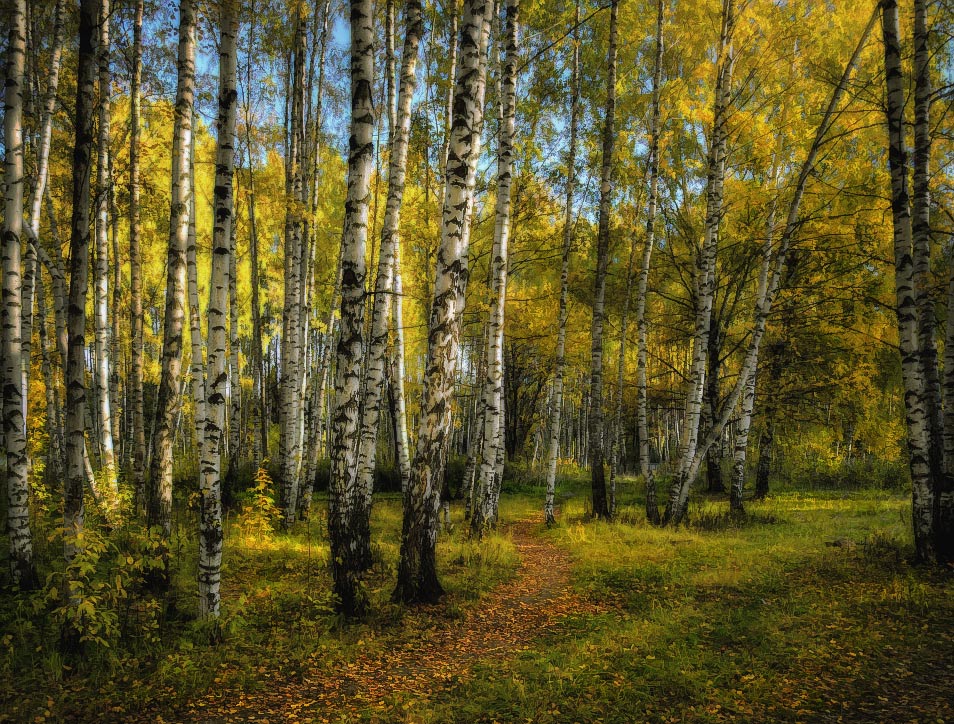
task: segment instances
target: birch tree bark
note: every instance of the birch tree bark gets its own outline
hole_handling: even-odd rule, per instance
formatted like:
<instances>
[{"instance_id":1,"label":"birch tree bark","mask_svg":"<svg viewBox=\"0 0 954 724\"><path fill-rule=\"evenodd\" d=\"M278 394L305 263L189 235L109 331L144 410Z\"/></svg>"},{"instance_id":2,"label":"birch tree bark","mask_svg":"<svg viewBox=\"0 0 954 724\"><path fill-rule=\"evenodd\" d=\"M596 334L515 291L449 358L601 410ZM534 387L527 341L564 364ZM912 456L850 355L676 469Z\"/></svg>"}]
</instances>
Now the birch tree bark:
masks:
<instances>
[{"instance_id":1,"label":"birch tree bark","mask_svg":"<svg viewBox=\"0 0 954 724\"><path fill-rule=\"evenodd\" d=\"M706 385L706 367L715 285L715 273L719 228L722 216L726 145L728 132L727 120L733 57L731 39L735 21L733 0L727 0L723 4L720 37L716 63L713 122L709 138L707 169L706 213L703 239L697 260L696 279L696 312L683 436L681 441L678 467L671 487L663 521L678 523L685 514L682 494L689 468L696 455L704 392Z\"/></svg>"},{"instance_id":2,"label":"birch tree bark","mask_svg":"<svg viewBox=\"0 0 954 724\"><path fill-rule=\"evenodd\" d=\"M444 455L451 426L451 406L460 342L460 321L469 274L468 261L472 204L478 158L480 154L486 74L486 55L493 5L490 0L465 0L463 7L449 149L437 266L428 330L428 347L417 446L411 468L411 478L405 495L401 553L394 599L408 603L434 601L444 594L436 569L437 513Z\"/></svg>"},{"instance_id":3,"label":"birch tree bark","mask_svg":"<svg viewBox=\"0 0 954 724\"><path fill-rule=\"evenodd\" d=\"M656 37L652 90L649 149L649 187L645 241L637 285L636 306L637 350L637 432L640 468L640 472L645 482L646 493L645 506L647 518L651 524L659 524L660 518L656 496L655 478L650 463L648 412L647 356L648 328L646 313L649 274L653 250L655 245L655 228L658 198L660 127L660 93L662 78L664 5L662 0L657 0Z\"/></svg>"},{"instance_id":4,"label":"birch tree bark","mask_svg":"<svg viewBox=\"0 0 954 724\"><path fill-rule=\"evenodd\" d=\"M565 369L566 328L568 316L568 285L569 265L574 237L574 198L576 183L576 150L579 119L580 77L580 50L579 45L580 3L577 1L575 10L570 97L570 123L565 196L565 212L562 236L561 280L557 335L555 350L554 377L552 392L552 406L549 434L544 512L546 525L551 526L555 524L554 502L555 496L557 463L559 455L563 405L563 396Z\"/></svg>"},{"instance_id":5,"label":"birch tree bark","mask_svg":"<svg viewBox=\"0 0 954 724\"><path fill-rule=\"evenodd\" d=\"M130 354L129 397L132 440L131 451L133 481L137 506L145 503L145 464L146 442L143 383L143 285L141 242L140 189L141 89L142 67L142 30L144 10L144 0L136 0L133 29L133 50L130 95L129 197L130 310Z\"/></svg>"},{"instance_id":6,"label":"birch tree bark","mask_svg":"<svg viewBox=\"0 0 954 724\"><path fill-rule=\"evenodd\" d=\"M180 0L177 89L173 134L170 224L167 255L166 293L160 378L156 403L149 482L150 486L148 524L160 526L166 539L171 532L173 438L181 402L180 386L182 374L183 330L185 313L186 275L186 252L188 243L193 182L190 163L193 140L192 128L195 85L195 50L196 18L193 0Z\"/></svg>"},{"instance_id":7,"label":"birch tree bark","mask_svg":"<svg viewBox=\"0 0 954 724\"><path fill-rule=\"evenodd\" d=\"M498 135L497 181L494 236L491 263L492 302L485 353L486 357L486 376L483 383L484 413L477 502L471 518L472 531L479 536L484 527L496 525L495 493L500 483L498 479L498 456L502 453L504 426L503 395L504 360L503 350L508 264L508 251L511 222L511 184L513 172L514 141L519 21L519 0L507 0L505 7L505 58L501 72L500 93L500 121Z\"/></svg>"},{"instance_id":8,"label":"birch tree bark","mask_svg":"<svg viewBox=\"0 0 954 724\"><path fill-rule=\"evenodd\" d=\"M341 331L337 349L337 364L332 421L331 469L329 499L329 533L335 593L339 609L348 616L361 614L368 603L358 578L361 562L354 510L358 502L357 474L360 431L360 381L363 353L362 329L364 320L365 274L365 258L368 230L370 179L374 161L373 134L375 119L373 105L373 8L371 0L351 0L351 133L349 143L348 182L341 250Z\"/></svg>"},{"instance_id":9,"label":"birch tree bark","mask_svg":"<svg viewBox=\"0 0 954 724\"><path fill-rule=\"evenodd\" d=\"M226 392L228 381L226 369L226 316L234 256L232 233L234 214L233 180L237 94L237 37L239 28L238 5L236 0L223 0L220 7L219 79L216 164L214 197L215 201L209 298L207 313L208 357L205 388L206 404L199 474L200 516L199 557L198 561L199 615L203 618L218 618L220 611L220 584L223 535L221 489L221 444L225 421Z\"/></svg>"},{"instance_id":10,"label":"birch tree bark","mask_svg":"<svg viewBox=\"0 0 954 724\"><path fill-rule=\"evenodd\" d=\"M593 315L591 330L591 363L589 405L589 462L591 469L592 503L592 515L606 520L611 516L608 505L604 466L603 411L603 330L606 280L609 258L610 219L612 202L612 179L615 130L618 0L613 0L611 6L608 53L607 58L607 92L602 131L602 154L596 272L594 282Z\"/></svg>"},{"instance_id":11,"label":"birch tree bark","mask_svg":"<svg viewBox=\"0 0 954 724\"><path fill-rule=\"evenodd\" d=\"M405 32L396 121L391 138L386 209L382 228L370 334L368 342L365 388L361 417L356 479L357 493L353 517L354 532L357 536L362 568L370 568L370 518L381 404L385 387L385 367L387 363L388 341L397 249L400 243L399 232L401 209L404 192L411 119L411 105L416 85L416 68L423 27L420 0L408 0L406 7Z\"/></svg>"},{"instance_id":12,"label":"birch tree bark","mask_svg":"<svg viewBox=\"0 0 954 724\"><path fill-rule=\"evenodd\" d=\"M23 231L24 158L23 109L25 84L26 28L26 0L14 0L7 5L9 28L5 74L4 127L4 211L2 249L3 281L2 330L3 422L7 503L7 528L10 552L10 569L13 582L23 590L30 590L38 586L29 517L29 489L25 424L23 409L24 386L21 352L21 238Z\"/></svg>"},{"instance_id":13,"label":"birch tree bark","mask_svg":"<svg viewBox=\"0 0 954 724\"><path fill-rule=\"evenodd\" d=\"M201 329L198 280L196 209L195 196L194 191L190 198L189 227L186 251L187 279L187 290L190 336L190 372L192 397L194 405L195 461L200 459L205 423L205 366L203 356L203 343ZM190 159L190 175L194 180L194 144Z\"/></svg>"},{"instance_id":14,"label":"birch tree bark","mask_svg":"<svg viewBox=\"0 0 954 724\"><path fill-rule=\"evenodd\" d=\"M306 12L303 2L297 2L296 7L295 49L289 73L293 76L290 85L291 107L289 141L286 162L286 193L288 197L285 224L285 284L282 329L279 418L280 424L281 499L282 521L286 528L291 526L296 518L301 457L300 440L300 387L303 370L301 323L302 266L304 214L304 178L303 174L304 126L303 88L307 53L305 40Z\"/></svg>"},{"instance_id":15,"label":"birch tree bark","mask_svg":"<svg viewBox=\"0 0 954 724\"><path fill-rule=\"evenodd\" d=\"M110 373L109 345L108 292L109 265L108 250L110 182L109 167L111 74L109 64L109 39L110 7L109 0L100 0L98 58L99 86L95 239L94 292L95 378L94 387L99 426L99 444L108 510L112 511L118 503L118 488L112 429L112 419L109 395Z\"/></svg>"},{"instance_id":16,"label":"birch tree bark","mask_svg":"<svg viewBox=\"0 0 954 724\"><path fill-rule=\"evenodd\" d=\"M919 339L918 280L915 265L917 250L914 245L910 198L908 190L908 163L905 145L904 112L905 93L897 0L882 0L881 5L885 65L886 99L894 240L896 304L910 466L913 494L913 524L916 553L920 560L933 561L937 554L934 537L935 493L931 465L931 436L929 412L926 408L926 388Z\"/></svg>"},{"instance_id":17,"label":"birch tree bark","mask_svg":"<svg viewBox=\"0 0 954 724\"><path fill-rule=\"evenodd\" d=\"M86 376L85 352L86 308L88 292L92 150L93 144L94 89L96 80L96 60L95 35L99 17L97 0L81 0L79 23L79 49L77 79L77 97L75 109L75 141L73 157L73 183L70 257L69 296L67 310L68 348L65 375L66 399L65 445L67 462L64 501L65 555L70 562L77 552L76 537L84 527L84 506L83 485L86 479L85 454Z\"/></svg>"}]
</instances>

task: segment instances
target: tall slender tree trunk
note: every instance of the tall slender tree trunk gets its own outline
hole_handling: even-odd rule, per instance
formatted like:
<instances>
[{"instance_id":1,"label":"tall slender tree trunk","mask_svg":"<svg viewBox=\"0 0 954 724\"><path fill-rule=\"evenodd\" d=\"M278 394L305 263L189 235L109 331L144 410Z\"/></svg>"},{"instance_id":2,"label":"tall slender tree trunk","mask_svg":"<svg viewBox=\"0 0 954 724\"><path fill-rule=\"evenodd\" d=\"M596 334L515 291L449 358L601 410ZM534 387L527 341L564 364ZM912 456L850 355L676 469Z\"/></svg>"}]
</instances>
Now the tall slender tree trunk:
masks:
<instances>
[{"instance_id":1,"label":"tall slender tree trunk","mask_svg":"<svg viewBox=\"0 0 954 724\"><path fill-rule=\"evenodd\" d=\"M208 334L208 359L205 389L207 395L199 474L200 516L199 557L198 561L199 615L204 618L218 618L220 610L220 584L223 535L221 489L221 445L225 422L226 393L228 378L226 371L226 315L234 255L232 236L234 213L233 179L237 96L237 37L239 29L239 11L237 0L224 0L220 7L219 77L218 112L216 127L218 146L216 160L214 196L215 200L207 326Z\"/></svg>"},{"instance_id":2,"label":"tall slender tree trunk","mask_svg":"<svg viewBox=\"0 0 954 724\"><path fill-rule=\"evenodd\" d=\"M335 594L340 608L346 615L362 614L367 602L358 579L361 566L355 511L359 495L357 475L360 433L360 406L365 286L365 257L368 233L370 178L374 161L373 134L374 125L373 92L373 8L371 0L351 0L351 136L349 144L348 183L341 251L342 280L341 285L341 335L338 343L332 438L329 507L329 533Z\"/></svg>"},{"instance_id":3,"label":"tall slender tree trunk","mask_svg":"<svg viewBox=\"0 0 954 724\"><path fill-rule=\"evenodd\" d=\"M496 491L500 483L498 479L498 456L503 452L504 436L503 386L504 374L504 358L503 351L508 263L508 252L511 222L511 195L513 168L518 49L519 0L507 0L505 7L506 20L504 33L505 57L501 72L500 93L500 120L498 136L497 181L494 236L491 263L492 302L485 353L486 357L486 376L483 382L484 414L478 497L471 519L472 530L479 535L484 527L496 525L497 514Z\"/></svg>"},{"instance_id":4,"label":"tall slender tree trunk","mask_svg":"<svg viewBox=\"0 0 954 724\"><path fill-rule=\"evenodd\" d=\"M924 561L933 561L937 554L934 535L935 503L935 481L932 474L930 413L926 407L928 395L919 340L918 282L922 281L915 260L919 253L913 238L910 197L908 190L908 163L905 145L904 112L905 83L903 75L897 1L883 0L881 4L885 63L886 98L894 237L895 283L899 339L913 496L913 528L917 556Z\"/></svg>"},{"instance_id":5,"label":"tall slender tree trunk","mask_svg":"<svg viewBox=\"0 0 954 724\"><path fill-rule=\"evenodd\" d=\"M403 322L403 288L401 270L401 245L400 240L395 249L394 292L394 300L392 306L393 345L390 362L391 368L391 388L394 401L394 424L396 456L401 483L402 494L406 494L410 479L411 464L410 457L410 446L408 434L405 388L404 384L406 376L405 367L405 350Z\"/></svg>"},{"instance_id":6,"label":"tall slender tree trunk","mask_svg":"<svg viewBox=\"0 0 954 724\"><path fill-rule=\"evenodd\" d=\"M108 509L112 510L118 503L118 487L112 428L111 402L109 396L110 376L108 308L109 304L108 287L109 271L108 247L110 184L109 166L111 74L109 65L110 39L109 35L110 13L109 0L101 0L99 22L98 68L99 72L99 112L96 196L94 290L95 371L95 395L99 424L99 441Z\"/></svg>"},{"instance_id":7,"label":"tall slender tree trunk","mask_svg":"<svg viewBox=\"0 0 954 724\"><path fill-rule=\"evenodd\" d=\"M448 157L445 175L446 181L434 290L428 328L428 346L417 447L411 468L411 478L404 497L404 512L400 561L394 599L408 603L434 601L444 594L436 569L437 517L445 451L451 431L451 406L459 352L461 321L469 275L468 258L472 205L478 159L480 154L486 74L486 55L493 5L491 0L464 0Z\"/></svg>"},{"instance_id":8,"label":"tall slender tree trunk","mask_svg":"<svg viewBox=\"0 0 954 724\"><path fill-rule=\"evenodd\" d=\"M637 345L637 439L640 472L645 481L646 493L645 506L647 518L651 524L659 524L660 518L656 496L655 478L650 462L647 365L648 347L648 326L646 316L648 285L652 254L655 244L655 226L658 200L660 125L660 92L662 81L662 72L664 7L663 0L657 0L656 35L650 124L649 173L649 187L645 241L637 286L636 311Z\"/></svg>"},{"instance_id":9,"label":"tall slender tree trunk","mask_svg":"<svg viewBox=\"0 0 954 724\"><path fill-rule=\"evenodd\" d=\"M248 201L251 297L253 383L255 394L255 417L259 426L256 465L260 465L269 457L268 442L269 423L265 395L266 378L264 362L260 298L260 278L254 170L254 158L252 140L251 92L253 79L252 74L256 20L255 4L253 0L250 9L245 87L245 96L243 106L244 123L246 133L245 138L248 166Z\"/></svg>"},{"instance_id":10,"label":"tall slender tree trunk","mask_svg":"<svg viewBox=\"0 0 954 724\"><path fill-rule=\"evenodd\" d=\"M128 383L132 440L131 448L133 481L137 505L145 504L145 466L146 444L143 381L143 285L141 248L140 181L141 95L142 59L142 30L144 10L144 0L136 0L133 30L132 76L130 90L129 202L130 307L130 374Z\"/></svg>"},{"instance_id":11,"label":"tall slender tree trunk","mask_svg":"<svg viewBox=\"0 0 954 724\"><path fill-rule=\"evenodd\" d=\"M552 393L552 405L549 434L544 512L546 524L550 526L555 524L554 502L555 498L557 462L559 455L564 392L566 329L568 314L568 285L569 265L574 237L574 198L576 183L576 150L579 119L580 77L580 51L579 42L580 4L578 0L575 10L570 97L570 132L567 159L565 209L562 244L560 295Z\"/></svg>"},{"instance_id":12,"label":"tall slender tree trunk","mask_svg":"<svg viewBox=\"0 0 954 724\"><path fill-rule=\"evenodd\" d=\"M194 406L195 458L197 462L201 455L203 432L205 425L205 365L203 357L203 343L201 329L198 281L196 210L195 192L190 196L189 228L186 252L187 276L187 288L190 335L190 369L192 396ZM194 180L194 143L190 159L190 175Z\"/></svg>"},{"instance_id":13,"label":"tall slender tree trunk","mask_svg":"<svg viewBox=\"0 0 954 724\"><path fill-rule=\"evenodd\" d=\"M722 216L728 112L732 63L731 36L734 25L733 0L723 2L722 25L716 64L716 76L714 88L714 117L710 135L707 168L706 210L704 236L697 261L696 278L696 311L684 429L681 442L678 468L671 487L663 521L678 523L685 514L686 501L682 494L688 475L688 469L696 455L706 382L707 363L711 318L715 288L715 275L719 228Z\"/></svg>"},{"instance_id":14,"label":"tall slender tree trunk","mask_svg":"<svg viewBox=\"0 0 954 724\"><path fill-rule=\"evenodd\" d=\"M99 16L98 0L83 0L80 7L79 30L79 49L75 114L75 141L73 157L73 187L70 256L69 298L67 308L68 350L65 374L66 402L65 442L67 462L64 500L65 554L69 562L77 552L76 537L82 532L84 524L84 506L83 485L86 479L85 450L86 389L85 340L90 234L91 175L93 139L94 90L96 79L96 59L95 34Z\"/></svg>"},{"instance_id":15,"label":"tall slender tree trunk","mask_svg":"<svg viewBox=\"0 0 954 724\"><path fill-rule=\"evenodd\" d=\"M186 286L186 260L193 192L193 181L190 162L193 139L193 110L195 86L195 50L196 18L193 0L180 0L177 91L173 134L170 224L167 257L166 295L160 377L156 403L149 482L150 486L148 521L150 525L159 525L167 539L171 532L173 440L181 399L182 360Z\"/></svg>"},{"instance_id":16,"label":"tall slender tree trunk","mask_svg":"<svg viewBox=\"0 0 954 724\"><path fill-rule=\"evenodd\" d=\"M21 352L21 237L23 232L24 154L22 120L25 82L26 30L26 0L14 0L8 4L9 33L8 37L4 105L4 214L2 248L3 281L2 337L3 429L4 434L7 511L6 524L9 542L11 575L14 583L24 590L33 589L38 583L34 560L29 515L29 490L25 420L23 409L24 385Z\"/></svg>"},{"instance_id":17,"label":"tall slender tree trunk","mask_svg":"<svg viewBox=\"0 0 954 724\"><path fill-rule=\"evenodd\" d=\"M604 464L603 363L603 333L606 280L609 260L609 244L612 203L612 181L615 132L618 0L613 0L611 6L607 68L607 92L602 131L602 155L596 271L594 283L593 316L591 331L591 361L589 407L589 462L591 469L592 500L593 516L606 519L610 517L607 495Z\"/></svg>"},{"instance_id":18,"label":"tall slender tree trunk","mask_svg":"<svg viewBox=\"0 0 954 724\"><path fill-rule=\"evenodd\" d=\"M279 417L280 425L281 500L282 522L285 527L290 527L296 518L301 460L300 433L301 383L303 375L303 351L301 338L302 286L307 281L302 278L302 256L307 246L303 239L304 223L304 104L303 91L307 51L305 42L306 12L303 0L296 3L295 49L289 71L290 76L290 124L286 163L286 192L288 199L285 222L285 285L282 327L281 365Z\"/></svg>"},{"instance_id":19,"label":"tall slender tree trunk","mask_svg":"<svg viewBox=\"0 0 954 724\"><path fill-rule=\"evenodd\" d=\"M411 105L416 85L416 68L423 25L420 0L409 0L406 7L405 34L396 121L391 138L387 202L381 236L370 336L368 342L365 387L362 409L357 463L356 502L353 512L353 530L358 539L360 562L365 569L370 568L370 518L381 404L384 393L395 264L398 245L401 208L404 192L411 117Z\"/></svg>"}]
</instances>

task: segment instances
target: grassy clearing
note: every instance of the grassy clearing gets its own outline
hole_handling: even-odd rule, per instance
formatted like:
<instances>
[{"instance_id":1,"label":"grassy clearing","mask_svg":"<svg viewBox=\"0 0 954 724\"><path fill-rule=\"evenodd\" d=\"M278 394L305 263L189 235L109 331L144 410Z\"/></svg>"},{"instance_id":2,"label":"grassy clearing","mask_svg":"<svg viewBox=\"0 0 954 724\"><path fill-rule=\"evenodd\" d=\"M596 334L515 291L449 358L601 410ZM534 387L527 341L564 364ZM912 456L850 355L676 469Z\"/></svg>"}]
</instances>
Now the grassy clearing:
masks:
<instances>
[{"instance_id":1,"label":"grassy clearing","mask_svg":"<svg viewBox=\"0 0 954 724\"><path fill-rule=\"evenodd\" d=\"M761 504L750 504L748 521L741 523L725 515L726 502L704 502L693 507L690 526L662 531L642 524L589 522L582 489L564 504L559 527L541 533L576 557L575 584L587 597L615 603L615 610L601 617L567 621L562 630L546 637L539 647L507 661L488 662L472 680L420 711L420 721L444 722L829 721L952 721L954 697L949 685L954 675L954 587L950 578L909 567L909 501L906 496L877 492L782 493ZM639 518L640 500L624 497L621 518Z\"/></svg>"},{"instance_id":2,"label":"grassy clearing","mask_svg":"<svg viewBox=\"0 0 954 724\"><path fill-rule=\"evenodd\" d=\"M538 535L573 556L573 585L585 598L610 604L606 614L567 617L529 649L481 661L471 674L424 697L396 690L386 710L315 711L315 721L497 722L852 721L954 721L950 683L954 676L954 587L951 577L910 567L910 501L906 495L886 491L818 492L781 491L762 503L750 503L745 521L726 516L724 500L702 500L691 508L689 525L673 531L645 526L633 480L621 481L620 521L606 524L588 519L586 480L577 477L561 484L559 525ZM332 676L360 652L420 641L481 603L482 593L513 576L519 561L506 534L470 542L457 510L455 531L439 545L440 569L450 596L440 605L417 612L389 603L399 545L400 500L384 494L374 506L375 567L367 580L374 613L361 624L345 625L332 613L326 532L319 517L289 534L271 533L255 514L230 517L223 580L226 642L212 648L203 627L182 614L193 609L192 540L179 539L174 606L148 641L134 639L135 628L82 661L63 661L56 652L55 632L44 618L5 598L0 618L4 633L0 674L0 721L124 720L161 700L160 712L171 722L184 703L211 690L240 692L250 698L276 680L293 680L312 669ZM501 516L506 521L538 514L543 491L525 483L506 491Z\"/></svg>"}]
</instances>

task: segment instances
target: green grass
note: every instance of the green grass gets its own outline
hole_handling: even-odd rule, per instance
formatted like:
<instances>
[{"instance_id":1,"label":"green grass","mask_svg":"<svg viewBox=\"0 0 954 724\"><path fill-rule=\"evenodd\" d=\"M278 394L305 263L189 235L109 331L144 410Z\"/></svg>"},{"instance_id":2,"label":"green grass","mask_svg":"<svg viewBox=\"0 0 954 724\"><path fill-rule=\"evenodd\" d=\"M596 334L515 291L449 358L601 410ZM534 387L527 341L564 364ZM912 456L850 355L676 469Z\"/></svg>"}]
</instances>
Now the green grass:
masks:
<instances>
[{"instance_id":1,"label":"green grass","mask_svg":"<svg viewBox=\"0 0 954 724\"><path fill-rule=\"evenodd\" d=\"M620 522L594 522L587 517L587 481L577 475L561 482L558 525L539 534L573 556L573 584L581 595L606 606L602 614L566 617L528 650L479 663L471 676L426 699L396 692L389 713L362 711L341 716L347 721L487 722L858 721L954 721L948 684L954 677L954 586L949 575L910 566L910 499L901 493L880 491L779 492L763 503L748 503L749 515L742 521L725 515L726 501L696 497L686 525L673 531L645 525L634 480L620 482ZM275 677L294 677L313 667L332 673L362 651L395 646L465 615L488 589L514 576L518 560L505 534L470 542L457 510L455 531L439 544L439 567L449 595L442 605L422 613L389 603L399 549L400 501L395 495L377 497L374 512L375 567L366 582L373 610L366 622L346 624L332 613L326 532L319 516L288 534L260 532L253 520L232 515L228 521L223 576L224 643L209 645L207 629L185 615L194 608L194 542L184 535L175 541L175 609L161 617L159 630L140 638L135 626L85 660L63 660L46 612L34 613L7 595L0 607L0 721L117 720L159 699L172 720L177 707L212 688L255 693ZM537 513L543 490L527 479L505 494L501 517L506 521ZM179 533L192 525L184 516Z\"/></svg>"},{"instance_id":2,"label":"green grass","mask_svg":"<svg viewBox=\"0 0 954 724\"><path fill-rule=\"evenodd\" d=\"M950 577L909 567L910 500L904 495L875 492L801 494L793 490L748 506L748 522L738 523L724 514L726 502L706 501L691 508L689 524L673 531L639 524L593 522L587 518L582 494L564 503L559 526L545 534L575 557L575 585L587 598L610 605L605 615L570 621L533 651L482 667L473 679L421 711L421 722L839 721L915 720L937 722L951 716L954 694L937 681L954 678L954 589ZM622 516L638 520L641 503L623 487Z\"/></svg>"}]
</instances>

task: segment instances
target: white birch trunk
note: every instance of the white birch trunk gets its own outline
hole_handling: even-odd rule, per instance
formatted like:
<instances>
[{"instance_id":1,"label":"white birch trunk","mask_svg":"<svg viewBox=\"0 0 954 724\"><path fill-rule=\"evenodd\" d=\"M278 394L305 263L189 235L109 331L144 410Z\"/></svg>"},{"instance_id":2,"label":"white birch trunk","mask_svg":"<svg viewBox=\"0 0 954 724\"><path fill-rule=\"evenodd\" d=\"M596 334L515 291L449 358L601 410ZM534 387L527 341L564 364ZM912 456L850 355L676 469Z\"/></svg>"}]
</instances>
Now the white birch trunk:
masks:
<instances>
[{"instance_id":1,"label":"white birch trunk","mask_svg":"<svg viewBox=\"0 0 954 724\"><path fill-rule=\"evenodd\" d=\"M132 75L130 89L129 203L130 306L130 359L129 396L131 411L131 448L133 481L137 505L142 506L145 501L146 440L143 383L143 285L140 237L141 233L140 202L140 153L141 121L142 29L144 10L144 0L136 0L133 33Z\"/></svg>"},{"instance_id":2,"label":"white birch trunk","mask_svg":"<svg viewBox=\"0 0 954 724\"><path fill-rule=\"evenodd\" d=\"M579 68L580 60L579 37L580 5L577 1L575 12L571 79L570 122L570 132L566 174L566 195L562 251L560 296L552 394L552 404L547 461L546 488L544 511L546 525L551 526L555 524L554 502L555 498L557 462L559 457L565 366L566 327L568 316L568 284L569 264L574 236L574 198L576 182L576 150L579 119L580 76Z\"/></svg>"},{"instance_id":3,"label":"white birch trunk","mask_svg":"<svg viewBox=\"0 0 954 724\"><path fill-rule=\"evenodd\" d=\"M592 503L592 515L605 519L610 517L607 496L604 465L603 362L603 330L606 280L609 258L609 242L612 200L612 169L615 140L615 125L618 0L613 0L611 6L608 55L607 60L607 92L602 131L602 154L596 272L594 282L593 311L591 330L591 370L590 375L588 435L589 441L589 462L591 469Z\"/></svg>"},{"instance_id":4,"label":"white birch trunk","mask_svg":"<svg viewBox=\"0 0 954 724\"><path fill-rule=\"evenodd\" d=\"M480 154L486 72L485 57L493 8L490 0L465 0L461 24L458 68L455 80L454 113L450 138L436 275L428 329L428 348L417 446L411 469L411 478L404 500L404 518L398 578L394 599L406 602L434 601L444 593L437 576L435 553L437 533L437 519L444 452L451 427L451 403L459 353L460 321L469 273L468 258L472 204L478 158Z\"/></svg>"},{"instance_id":5,"label":"white birch trunk","mask_svg":"<svg viewBox=\"0 0 954 724\"><path fill-rule=\"evenodd\" d=\"M95 230L94 309L95 359L94 386L99 425L99 443L101 454L101 464L107 508L112 511L118 503L118 489L109 392L110 379L108 297L108 282L109 272L108 245L110 183L109 166L111 73L109 66L109 29L110 13L109 0L100 0L98 63L99 67L99 111Z\"/></svg>"},{"instance_id":6,"label":"white birch trunk","mask_svg":"<svg viewBox=\"0 0 954 724\"><path fill-rule=\"evenodd\" d=\"M660 517L656 496L656 488L654 476L650 463L647 367L648 326L646 316L648 284L652 255L655 244L655 228L658 198L660 127L660 92L662 81L662 58L664 46L663 35L664 7L662 0L657 0L656 35L650 128L649 173L649 190L647 208L646 235L637 287L636 310L637 344L637 441L641 475L645 481L646 491L645 507L647 518L651 524L658 524Z\"/></svg>"},{"instance_id":7,"label":"white birch trunk","mask_svg":"<svg viewBox=\"0 0 954 724\"><path fill-rule=\"evenodd\" d=\"M351 135L349 145L348 182L341 250L341 336L338 344L334 399L329 505L329 531L334 589L339 609L347 615L360 614L367 605L358 578L360 567L358 540L354 528L354 509L357 503L357 467L360 430L360 406L365 286L365 257L368 234L370 179L374 161L373 135L374 125L373 92L373 9L371 0L351 0Z\"/></svg>"},{"instance_id":8,"label":"white birch trunk","mask_svg":"<svg viewBox=\"0 0 954 724\"><path fill-rule=\"evenodd\" d=\"M508 251L511 223L511 193L514 150L513 146L516 112L516 82L518 54L519 0L507 0L505 8L505 61L501 71L500 94L500 120L498 136L497 182L494 236L491 263L491 276L492 302L486 346L486 377L483 384L484 414L477 503L472 514L472 530L479 535L484 527L496 525L495 493L501 482L497 478L504 423L503 402L503 353L508 263Z\"/></svg>"},{"instance_id":9,"label":"white birch trunk","mask_svg":"<svg viewBox=\"0 0 954 724\"><path fill-rule=\"evenodd\" d=\"M370 518L381 404L385 387L385 367L387 363L388 341L397 249L400 243L399 234L401 207L404 193L411 118L411 105L416 85L416 68L423 27L420 0L409 0L406 7L405 33L396 122L391 138L386 209L382 228L370 334L368 342L365 387L361 418L356 480L357 492L356 503L353 513L354 531L359 537L363 568L370 568Z\"/></svg>"},{"instance_id":10,"label":"white birch trunk","mask_svg":"<svg viewBox=\"0 0 954 724\"><path fill-rule=\"evenodd\" d=\"M934 543L934 518L935 492L931 472L929 414L925 407L925 383L919 345L919 324L911 208L907 179L908 167L904 123L905 87L899 31L897 0L884 0L881 4L885 62L889 163L891 174L892 213L894 230L895 283L899 341L913 497L913 529L917 556L924 561L933 561L936 555Z\"/></svg>"},{"instance_id":11,"label":"white birch trunk","mask_svg":"<svg viewBox=\"0 0 954 724\"><path fill-rule=\"evenodd\" d=\"M204 378L205 366L203 355L198 284L197 247L195 194L193 193L190 200L190 220L186 251L187 281L190 335L190 372L192 397L194 405L195 460L200 460L203 434L205 423L205 403L206 399ZM190 160L191 175L194 179L194 146L191 151L193 156Z\"/></svg>"},{"instance_id":12,"label":"white birch trunk","mask_svg":"<svg viewBox=\"0 0 954 724\"><path fill-rule=\"evenodd\" d=\"M226 393L228 380L226 368L226 312L234 255L232 236L234 213L233 179L237 94L237 36L239 28L238 6L236 0L223 0L220 8L219 79L218 114L216 125L218 147L216 156L214 221L207 325L208 335L208 359L205 388L206 395L205 418L199 467L200 524L198 570L199 614L201 618L218 618L220 611L220 585L223 536L221 490L221 445L225 422Z\"/></svg>"},{"instance_id":13,"label":"white birch trunk","mask_svg":"<svg viewBox=\"0 0 954 724\"><path fill-rule=\"evenodd\" d=\"M38 585L35 567L29 517L29 489L25 427L23 408L24 386L21 352L21 300L20 255L23 230L24 159L22 122L25 80L26 30L26 0L13 0L8 6L9 23L4 104L4 212L2 250L3 281L2 330L3 421L7 506L6 524L10 551L10 569L13 583L26 591Z\"/></svg>"},{"instance_id":14,"label":"white birch trunk","mask_svg":"<svg viewBox=\"0 0 954 724\"><path fill-rule=\"evenodd\" d=\"M171 532L173 441L181 399L182 362L186 285L186 255L189 236L193 182L190 163L193 138L193 110L195 86L195 50L196 18L193 0L180 0L177 97L174 118L170 223L167 257L166 296L160 378L156 404L149 481L150 489L148 519L149 525L159 525L167 539Z\"/></svg>"},{"instance_id":15,"label":"white birch trunk","mask_svg":"<svg viewBox=\"0 0 954 724\"><path fill-rule=\"evenodd\" d=\"M288 72L294 77L290 82L291 124L286 162L286 192L288 196L285 225L285 285L282 327L281 363L279 418L280 422L281 502L283 527L291 527L296 517L301 460L300 431L301 381L303 375L301 325L302 266L304 213L303 163L304 123L303 90L306 58L304 7L299 6L296 21L294 57Z\"/></svg>"}]
</instances>

